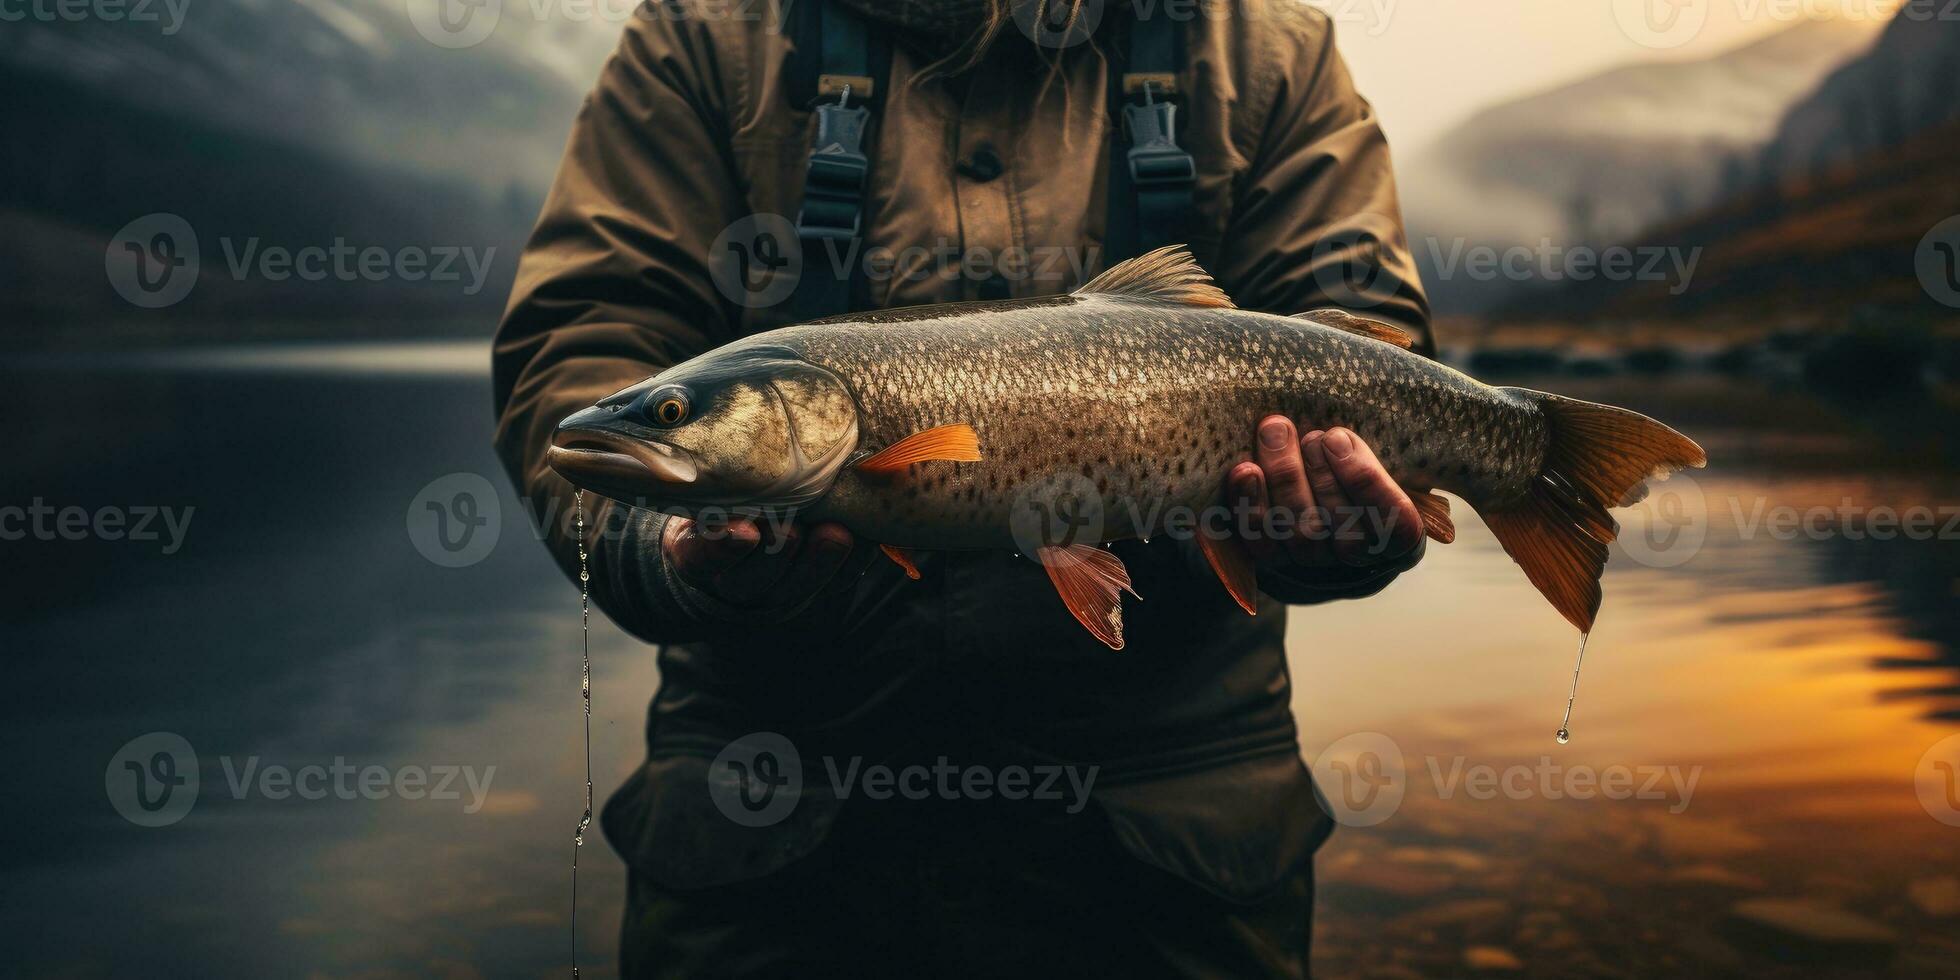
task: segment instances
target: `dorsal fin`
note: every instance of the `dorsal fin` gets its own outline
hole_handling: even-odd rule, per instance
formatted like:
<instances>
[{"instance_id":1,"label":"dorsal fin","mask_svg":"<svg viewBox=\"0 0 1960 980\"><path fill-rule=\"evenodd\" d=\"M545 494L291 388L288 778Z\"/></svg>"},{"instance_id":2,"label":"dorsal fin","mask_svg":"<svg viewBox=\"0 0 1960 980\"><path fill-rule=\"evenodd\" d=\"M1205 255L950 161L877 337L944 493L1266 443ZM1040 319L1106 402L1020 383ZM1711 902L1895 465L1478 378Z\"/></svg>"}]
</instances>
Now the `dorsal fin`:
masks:
<instances>
[{"instance_id":1,"label":"dorsal fin","mask_svg":"<svg viewBox=\"0 0 1960 980\"><path fill-rule=\"evenodd\" d=\"M1407 350L1413 349L1413 338L1406 332L1389 324L1356 316L1344 310L1326 308L1295 314L1292 318L1298 318L1334 329L1382 341Z\"/></svg>"},{"instance_id":2,"label":"dorsal fin","mask_svg":"<svg viewBox=\"0 0 1960 980\"><path fill-rule=\"evenodd\" d=\"M1172 245L1159 248L1109 268L1075 291L1074 295L1108 295L1206 307L1233 308L1234 304L1195 260L1184 245Z\"/></svg>"}]
</instances>

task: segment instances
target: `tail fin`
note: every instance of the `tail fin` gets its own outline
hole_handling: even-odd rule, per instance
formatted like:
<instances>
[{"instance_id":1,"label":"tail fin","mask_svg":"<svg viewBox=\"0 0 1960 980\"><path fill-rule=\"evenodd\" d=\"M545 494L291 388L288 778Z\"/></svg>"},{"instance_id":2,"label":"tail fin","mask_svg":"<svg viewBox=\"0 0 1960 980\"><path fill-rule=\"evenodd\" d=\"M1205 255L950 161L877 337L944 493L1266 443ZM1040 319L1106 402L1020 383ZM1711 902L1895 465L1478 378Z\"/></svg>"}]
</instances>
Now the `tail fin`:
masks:
<instances>
[{"instance_id":1,"label":"tail fin","mask_svg":"<svg viewBox=\"0 0 1960 980\"><path fill-rule=\"evenodd\" d=\"M1601 599L1599 580L1618 527L1606 508L1636 502L1645 494L1645 482L1685 467L1704 467L1707 455L1698 444L1663 424L1631 411L1524 389L1504 389L1536 402L1547 418L1550 439L1543 466L1522 503L1482 515L1507 553L1523 568L1528 578L1564 617L1584 633L1591 630Z\"/></svg>"}]
</instances>

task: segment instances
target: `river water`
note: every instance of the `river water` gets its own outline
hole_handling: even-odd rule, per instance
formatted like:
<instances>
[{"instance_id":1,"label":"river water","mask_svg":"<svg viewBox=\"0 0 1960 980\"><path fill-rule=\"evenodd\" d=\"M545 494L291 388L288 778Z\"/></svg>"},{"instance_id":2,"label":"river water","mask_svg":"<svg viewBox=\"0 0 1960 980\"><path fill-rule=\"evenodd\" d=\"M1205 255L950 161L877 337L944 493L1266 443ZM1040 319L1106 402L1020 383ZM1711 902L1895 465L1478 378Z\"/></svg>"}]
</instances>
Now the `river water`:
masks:
<instances>
[{"instance_id":1,"label":"river water","mask_svg":"<svg viewBox=\"0 0 1960 980\"><path fill-rule=\"evenodd\" d=\"M0 858L8 909L0 957L19 976L539 976L565 972L568 849L580 788L577 592L551 567L491 454L487 350L472 344L380 344L13 359L0 395L13 460L0 476L0 504L47 508L46 528L1 540L12 796ZM1576 639L1459 504L1460 537L1377 598L1296 614L1290 637L1303 750L1348 821L1321 854L1315 966L1325 976L1410 976L1483 970L1575 975L1792 974L1791 948L1842 958L1847 974L1952 975L1960 961L1960 824L1960 702L1960 495L1952 407L1929 397L1847 406L1791 388L1708 378L1547 381L1545 387L1653 411L1702 440L1716 462L1623 513L1627 544L1615 552L1567 746L1554 744ZM650 650L594 618L594 767L604 795L639 761L644 706L658 679ZM617 862L595 835L583 860L582 960L605 975L624 888ZM199 783L193 804L165 826L141 826L165 781L151 732L178 735ZM1748 911L1763 900L1797 903L1810 921L1765 934ZM60 509L81 507L93 531L63 534ZM102 513L121 514L123 533L99 533Z\"/></svg>"}]
</instances>

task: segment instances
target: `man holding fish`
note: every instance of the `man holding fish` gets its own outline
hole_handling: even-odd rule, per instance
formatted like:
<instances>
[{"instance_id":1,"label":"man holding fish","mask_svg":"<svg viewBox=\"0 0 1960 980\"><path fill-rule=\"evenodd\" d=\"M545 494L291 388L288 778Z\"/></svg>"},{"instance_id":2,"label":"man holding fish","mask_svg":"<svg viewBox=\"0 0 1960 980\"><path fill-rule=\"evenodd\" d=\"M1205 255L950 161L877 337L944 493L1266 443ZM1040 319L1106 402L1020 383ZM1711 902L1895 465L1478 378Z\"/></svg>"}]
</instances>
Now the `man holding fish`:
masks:
<instances>
[{"instance_id":1,"label":"man holding fish","mask_svg":"<svg viewBox=\"0 0 1960 980\"><path fill-rule=\"evenodd\" d=\"M620 965L627 976L1116 972L1304 976L1315 849L1331 828L1298 753L1284 645L1286 606L1374 595L1451 532L1440 488L1515 504L1546 454L1549 409L1526 396L1421 372L1429 315L1401 229L1386 142L1334 49L1328 18L1302 5L1254 0L1184 18L1173 72L1144 72L1161 6L1057 0L827 0L816 36L678 1L632 21L580 115L497 337L498 448L523 493L561 515L584 486L592 597L619 626L662 648L645 762L611 800L602 824L632 870ZM1107 269L1098 280L907 266L840 276L850 301L828 321L768 334L810 316L801 300L758 304L717 285L717 244L754 215L800 215L810 227L825 155L848 165L870 108L877 110L845 228L867 255L952 239L964 254L1059 248ZM1030 799L864 800L826 777L851 766L1094 767L1093 804L1076 812ZM762 825L729 818L709 797L716 766L757 732L778 733L802 761L788 813ZM1028 542L1006 527L1017 503L1058 487L1079 488L1102 507L1102 537ZM1598 599L1592 549L1552 542L1540 589L1583 630ZM1153 536L1120 506L1142 499L1229 510L1233 527L1287 532ZM849 53L838 11L884 40L866 74L799 69L797 50ZM1215 284L1180 250L1101 263L1106 245L1171 219ZM1387 384L1311 392L1298 352ZM1453 404L1468 458L1413 426ZM576 575L578 544L565 521L549 527L552 553ZM1257 387L1278 365L1299 383L1291 395ZM830 276L805 242L803 278ZM1167 212L1162 188L1188 195ZM1057 27L1093 43L1054 42Z\"/></svg>"}]
</instances>

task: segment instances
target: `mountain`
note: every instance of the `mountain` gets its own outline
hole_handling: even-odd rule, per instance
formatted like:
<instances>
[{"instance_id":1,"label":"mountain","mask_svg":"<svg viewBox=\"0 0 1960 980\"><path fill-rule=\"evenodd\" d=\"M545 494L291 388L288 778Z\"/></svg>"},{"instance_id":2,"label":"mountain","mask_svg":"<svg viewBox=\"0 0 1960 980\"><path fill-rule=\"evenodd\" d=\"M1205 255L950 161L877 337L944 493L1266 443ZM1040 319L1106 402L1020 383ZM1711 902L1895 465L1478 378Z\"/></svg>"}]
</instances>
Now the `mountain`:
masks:
<instances>
[{"instance_id":1,"label":"mountain","mask_svg":"<svg viewBox=\"0 0 1960 980\"><path fill-rule=\"evenodd\" d=\"M0 84L9 97L0 138L0 344L91 342L126 337L243 336L244 324L333 324L334 331L428 331L440 320L469 324L480 335L495 317L573 118L631 5L552 0L259 0L221 4L152 0L138 6L155 20L89 18L75 22L22 18L0 30ZM179 216L193 228L201 261L195 287L185 301L161 310L137 309L118 297L102 272L112 235L135 218L158 213ZM464 284L411 273L378 277L344 273L316 282L236 265L243 250L329 248L339 243L391 253L470 250L487 260L488 274Z\"/></svg>"},{"instance_id":2,"label":"mountain","mask_svg":"<svg viewBox=\"0 0 1960 980\"><path fill-rule=\"evenodd\" d=\"M477 44L453 48L438 44L441 13L462 0L290 0L204 4L184 0L151 0L140 5L156 22L91 18L72 22L21 18L0 36L0 67L68 86L165 118L179 118L218 130L276 139L358 162L437 173L499 191L512 183L538 187L550 178L573 112L619 32L620 21L595 14L574 18L572 0L492 0L469 15L495 28ZM583 9L605 11L621 4L601 1Z\"/></svg>"},{"instance_id":3,"label":"mountain","mask_svg":"<svg viewBox=\"0 0 1960 980\"><path fill-rule=\"evenodd\" d=\"M1816 175L1908 141L1913 135L1960 118L1960 26L1925 15L1921 5L1910 5L1893 20L1869 54L1837 69L1812 93L1790 109L1764 153L1764 170L1775 179L1786 180Z\"/></svg>"},{"instance_id":4,"label":"mountain","mask_svg":"<svg viewBox=\"0 0 1960 980\"><path fill-rule=\"evenodd\" d=\"M1756 182L1755 159L1790 105L1815 88L1822 78L1869 45L1879 28L1870 22L1806 20L1760 40L1697 61L1644 63L1621 67L1479 112L1413 158L1400 174L1406 216L1437 307L1447 312L1473 311L1493 301L1509 285L1441 277L1430 238L1442 249L1458 239L1501 247L1549 240L1561 244L1607 244L1662 220L1691 212Z\"/></svg>"},{"instance_id":5,"label":"mountain","mask_svg":"<svg viewBox=\"0 0 1960 980\"><path fill-rule=\"evenodd\" d=\"M1909 15L1896 16L1870 51L1832 73L1785 114L1760 159L1765 181L1697 212L1651 226L1628 240L1703 249L1693 280L1677 297L1668 283L1587 281L1513 294L1497 312L1506 319L1598 319L1716 321L1833 328L1855 321L1880 320L1896 328L1913 323L1952 323L1957 312L1932 298L1921 253L1936 247L1927 236L1960 210L1960 25ZM1949 259L1943 276L1960 275Z\"/></svg>"},{"instance_id":6,"label":"mountain","mask_svg":"<svg viewBox=\"0 0 1960 980\"><path fill-rule=\"evenodd\" d=\"M1558 288L1514 295L1495 315L1503 320L1664 321L1692 324L1724 323L1832 329L1860 319L1877 319L1892 328L1960 320L1960 312L1935 302L1917 277L1918 250L1931 228L1960 209L1960 122L1923 133L1824 176L1757 191L1685 219L1648 230L1641 240L1687 243L1702 250L1690 285L1676 296L1671 282L1572 282Z\"/></svg>"}]
</instances>

